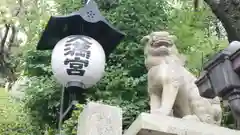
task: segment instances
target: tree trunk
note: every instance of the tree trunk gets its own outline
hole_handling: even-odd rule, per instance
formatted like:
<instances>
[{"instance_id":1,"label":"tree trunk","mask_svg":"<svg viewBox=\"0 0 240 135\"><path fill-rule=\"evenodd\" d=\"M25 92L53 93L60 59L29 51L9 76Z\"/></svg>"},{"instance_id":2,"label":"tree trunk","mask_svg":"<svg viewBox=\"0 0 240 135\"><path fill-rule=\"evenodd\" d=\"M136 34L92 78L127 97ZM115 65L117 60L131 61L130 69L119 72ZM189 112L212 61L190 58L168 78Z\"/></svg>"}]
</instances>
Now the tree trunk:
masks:
<instances>
[{"instance_id":1,"label":"tree trunk","mask_svg":"<svg viewBox=\"0 0 240 135\"><path fill-rule=\"evenodd\" d=\"M5 24L5 31L2 41L1 39L0 54L0 67L1 71L0 72L2 72L4 76L7 76L7 80L11 83L15 81L16 81L17 78L16 77L15 73L14 68L11 67L7 61L9 60L11 48L13 46L15 37L16 37L16 30L15 26L11 26L10 24ZM10 40L8 42L7 40L10 30L12 30L12 32L10 36Z\"/></svg>"},{"instance_id":2,"label":"tree trunk","mask_svg":"<svg viewBox=\"0 0 240 135\"><path fill-rule=\"evenodd\" d=\"M210 7L212 11L216 16L222 23L227 33L228 37L228 41L230 42L235 40L240 41L240 1L238 0L204 0Z\"/></svg>"}]
</instances>

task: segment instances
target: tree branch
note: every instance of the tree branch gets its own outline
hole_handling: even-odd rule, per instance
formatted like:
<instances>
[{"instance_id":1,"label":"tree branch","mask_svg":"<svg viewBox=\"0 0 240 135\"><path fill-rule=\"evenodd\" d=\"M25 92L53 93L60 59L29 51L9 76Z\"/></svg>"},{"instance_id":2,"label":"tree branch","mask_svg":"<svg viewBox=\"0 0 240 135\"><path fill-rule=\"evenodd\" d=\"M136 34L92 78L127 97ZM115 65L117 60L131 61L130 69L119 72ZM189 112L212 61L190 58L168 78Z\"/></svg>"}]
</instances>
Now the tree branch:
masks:
<instances>
[{"instance_id":1,"label":"tree branch","mask_svg":"<svg viewBox=\"0 0 240 135\"><path fill-rule=\"evenodd\" d=\"M11 49L11 48L14 44L14 42L16 35L16 27L15 26L11 26L12 32L9 42L8 48L7 49L9 53Z\"/></svg>"},{"instance_id":2,"label":"tree branch","mask_svg":"<svg viewBox=\"0 0 240 135\"><path fill-rule=\"evenodd\" d=\"M217 9L219 4L220 4L220 0L204 0L211 8L212 10L216 10Z\"/></svg>"},{"instance_id":3,"label":"tree branch","mask_svg":"<svg viewBox=\"0 0 240 135\"><path fill-rule=\"evenodd\" d=\"M218 39L222 38L221 37L221 33L220 28L217 21L218 20L214 20L215 30L217 34Z\"/></svg>"},{"instance_id":4,"label":"tree branch","mask_svg":"<svg viewBox=\"0 0 240 135\"><path fill-rule=\"evenodd\" d=\"M6 74L8 74L8 77L10 81L15 81L16 77L15 78L14 70L10 67L7 65L6 59L8 59L5 57L9 57L9 54L10 50L14 43L14 40L16 36L16 27L13 25L9 24L5 24L5 32L2 40L0 46L0 60L1 58L0 64L2 67ZM15 14L16 18L19 15L23 6L23 0L19 0L18 3L19 1L19 6ZM4 46L6 45L7 39L10 29L12 30L12 32L9 42L8 46ZM6 51L5 53L5 49L6 47Z\"/></svg>"},{"instance_id":5,"label":"tree branch","mask_svg":"<svg viewBox=\"0 0 240 135\"><path fill-rule=\"evenodd\" d=\"M23 6L23 0L19 0L18 3L19 1L19 8L18 8L16 13L15 16L18 16L20 13Z\"/></svg>"},{"instance_id":6,"label":"tree branch","mask_svg":"<svg viewBox=\"0 0 240 135\"><path fill-rule=\"evenodd\" d=\"M6 42L7 38L9 32L10 26L9 24L5 24L5 28L6 30L4 34L3 38L1 42L0 50L0 54L3 54L4 52L4 46ZM2 59L3 59L3 58L2 57Z\"/></svg>"},{"instance_id":7,"label":"tree branch","mask_svg":"<svg viewBox=\"0 0 240 135\"><path fill-rule=\"evenodd\" d=\"M210 7L212 11L221 22L225 29L227 33L228 37L228 41L230 42L236 40L240 41L239 28L239 24L237 20L239 19L239 15L238 17L239 11L238 9L231 0L204 0Z\"/></svg>"},{"instance_id":8,"label":"tree branch","mask_svg":"<svg viewBox=\"0 0 240 135\"><path fill-rule=\"evenodd\" d=\"M11 24L5 24L5 28L6 30L4 34L4 36L1 42L0 50L0 54L3 53L4 53L4 46L6 43L7 38L10 28L10 26L12 29L12 34L10 40L10 45L8 46L13 46L12 45L14 41L14 39L16 35L16 29L13 25L12 28L10 25ZM20 13L23 6L23 0L19 0L19 7L15 15L16 16L18 16ZM9 50L10 47L7 49Z\"/></svg>"}]
</instances>

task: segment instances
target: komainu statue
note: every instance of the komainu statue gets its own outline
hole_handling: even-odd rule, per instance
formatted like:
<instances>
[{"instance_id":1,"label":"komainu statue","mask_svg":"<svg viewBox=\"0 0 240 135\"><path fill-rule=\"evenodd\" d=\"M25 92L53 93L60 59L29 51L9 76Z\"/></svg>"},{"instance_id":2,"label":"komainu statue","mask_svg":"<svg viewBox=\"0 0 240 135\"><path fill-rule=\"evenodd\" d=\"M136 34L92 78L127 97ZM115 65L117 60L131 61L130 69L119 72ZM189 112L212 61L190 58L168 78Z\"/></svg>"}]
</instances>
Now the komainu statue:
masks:
<instances>
[{"instance_id":1,"label":"komainu statue","mask_svg":"<svg viewBox=\"0 0 240 135\"><path fill-rule=\"evenodd\" d=\"M200 96L198 89L194 82L196 79L194 75L192 74L184 67L185 61L182 56L178 51L174 43L176 37L164 31L157 32L153 32L149 35L145 36L141 39L141 43L145 45L144 51L145 59L145 65L148 70L148 91L150 98L150 113L157 113L163 115L172 115L175 117L186 119L196 120L207 123L212 124L220 125L222 114L219 98L211 99L207 99Z\"/></svg>"}]
</instances>

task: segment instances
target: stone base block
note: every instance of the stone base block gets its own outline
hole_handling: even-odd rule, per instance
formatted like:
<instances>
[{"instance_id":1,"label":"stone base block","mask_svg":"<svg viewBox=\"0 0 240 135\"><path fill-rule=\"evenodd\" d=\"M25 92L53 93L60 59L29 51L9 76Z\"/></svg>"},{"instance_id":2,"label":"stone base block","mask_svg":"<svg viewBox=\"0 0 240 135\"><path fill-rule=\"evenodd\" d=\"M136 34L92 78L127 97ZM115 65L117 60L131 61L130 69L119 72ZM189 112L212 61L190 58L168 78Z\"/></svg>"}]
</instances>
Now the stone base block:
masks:
<instances>
[{"instance_id":1,"label":"stone base block","mask_svg":"<svg viewBox=\"0 0 240 135\"><path fill-rule=\"evenodd\" d=\"M125 133L124 135L240 135L240 131L228 129L228 128L221 127L214 125L207 124L196 121L188 120L181 119L168 116L163 116L145 113L142 113L133 123Z\"/></svg>"},{"instance_id":2,"label":"stone base block","mask_svg":"<svg viewBox=\"0 0 240 135\"><path fill-rule=\"evenodd\" d=\"M80 115L78 125L78 131L77 135L122 135L122 112L121 108L116 107L102 104L97 103L93 102L89 102L85 107L83 111Z\"/></svg>"}]
</instances>

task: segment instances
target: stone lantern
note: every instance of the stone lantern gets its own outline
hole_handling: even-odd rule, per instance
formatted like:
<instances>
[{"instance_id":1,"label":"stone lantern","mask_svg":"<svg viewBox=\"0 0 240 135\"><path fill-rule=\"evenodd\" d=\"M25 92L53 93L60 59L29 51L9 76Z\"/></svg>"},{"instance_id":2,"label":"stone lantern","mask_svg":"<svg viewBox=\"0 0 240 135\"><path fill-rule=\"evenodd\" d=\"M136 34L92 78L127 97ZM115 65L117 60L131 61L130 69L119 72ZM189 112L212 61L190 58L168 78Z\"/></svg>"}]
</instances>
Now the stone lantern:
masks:
<instances>
[{"instance_id":1,"label":"stone lantern","mask_svg":"<svg viewBox=\"0 0 240 135\"><path fill-rule=\"evenodd\" d=\"M199 89L199 92L202 97L209 98L213 98L217 96L222 98L224 100L228 100L231 110L233 114L236 119L240 119L240 42L236 41L232 41L229 46L217 54L209 61L204 65L203 70L198 80L195 82Z\"/></svg>"}]
</instances>

